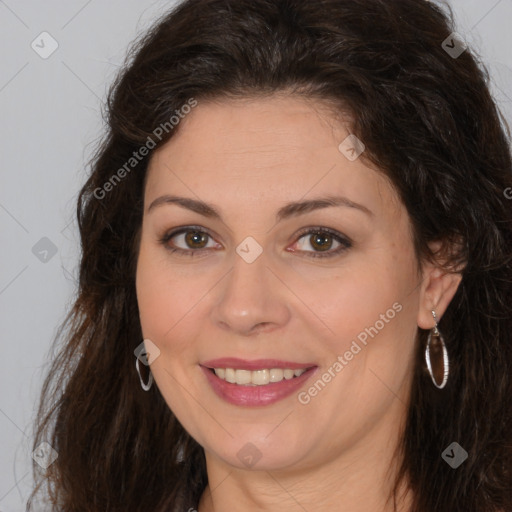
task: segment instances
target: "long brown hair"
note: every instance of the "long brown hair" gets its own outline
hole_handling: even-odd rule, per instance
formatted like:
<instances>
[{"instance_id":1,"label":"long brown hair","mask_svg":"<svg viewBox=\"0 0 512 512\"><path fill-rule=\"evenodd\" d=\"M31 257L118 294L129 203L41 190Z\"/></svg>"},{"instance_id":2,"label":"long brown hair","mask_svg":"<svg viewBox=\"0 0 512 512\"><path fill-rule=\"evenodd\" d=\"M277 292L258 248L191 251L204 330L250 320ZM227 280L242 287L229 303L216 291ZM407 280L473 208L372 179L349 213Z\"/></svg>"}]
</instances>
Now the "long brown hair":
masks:
<instances>
[{"instance_id":1,"label":"long brown hair","mask_svg":"<svg viewBox=\"0 0 512 512\"><path fill-rule=\"evenodd\" d=\"M28 511L39 492L45 489L54 511L183 511L196 506L207 483L204 450L179 424L155 385L147 394L141 389L134 365L134 350L142 341L135 290L135 277L145 172L152 153L126 166L135 151L152 141L157 149L181 128L168 126L170 117L190 100L252 96L284 91L330 101L353 114L352 132L366 144L365 157L389 177L406 208L414 228L414 243L420 263L433 257L427 244L438 239L457 249L448 253L447 271L464 264L462 283L439 325L449 349L451 365L449 382L443 391L433 387L421 357L428 332L418 328L416 361L406 428L402 442L403 460L396 484L407 478L414 494L413 512L512 511L512 166L507 127L489 92L487 71L469 48L456 58L443 43L454 30L453 15L428 1L416 0L186 0L175 7L131 47L125 64L108 94L107 131L92 160L90 174L78 197L77 214L82 248L77 298L57 338L62 341L44 384L35 427L34 448L46 440L59 454L44 474L34 462L37 485L29 499ZM454 441L470 455L461 466L453 470L440 455Z\"/></svg>"}]
</instances>

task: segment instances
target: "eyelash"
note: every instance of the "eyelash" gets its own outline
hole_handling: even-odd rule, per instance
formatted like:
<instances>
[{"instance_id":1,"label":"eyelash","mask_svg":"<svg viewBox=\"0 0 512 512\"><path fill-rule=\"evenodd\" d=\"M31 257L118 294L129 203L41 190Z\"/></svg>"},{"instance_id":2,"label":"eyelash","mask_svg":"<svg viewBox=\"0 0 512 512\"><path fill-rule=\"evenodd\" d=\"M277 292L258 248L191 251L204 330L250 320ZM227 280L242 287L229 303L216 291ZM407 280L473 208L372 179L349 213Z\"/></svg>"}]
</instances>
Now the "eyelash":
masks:
<instances>
[{"instance_id":1,"label":"eyelash","mask_svg":"<svg viewBox=\"0 0 512 512\"><path fill-rule=\"evenodd\" d=\"M334 251L325 252L305 251L308 255L307 257L316 258L330 258L338 255L352 247L352 241L348 238L335 231L328 228L318 227L307 228L299 233L297 241L309 234L327 234L333 237L333 238L342 245ZM166 249L172 253L177 253L184 256L193 257L197 253L209 249L191 249L187 250L174 247L170 247L166 244L175 236L192 231L207 235L208 237L213 238L209 233L198 226L187 226L165 234L158 240Z\"/></svg>"}]
</instances>

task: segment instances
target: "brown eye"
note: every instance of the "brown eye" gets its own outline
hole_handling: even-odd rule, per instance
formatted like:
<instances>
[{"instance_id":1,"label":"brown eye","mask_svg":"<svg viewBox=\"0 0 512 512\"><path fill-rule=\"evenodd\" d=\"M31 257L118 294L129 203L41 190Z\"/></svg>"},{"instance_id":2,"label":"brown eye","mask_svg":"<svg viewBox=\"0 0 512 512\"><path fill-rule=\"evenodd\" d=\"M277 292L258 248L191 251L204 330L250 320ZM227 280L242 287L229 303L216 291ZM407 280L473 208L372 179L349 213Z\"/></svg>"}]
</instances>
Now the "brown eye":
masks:
<instances>
[{"instance_id":1,"label":"brown eye","mask_svg":"<svg viewBox=\"0 0 512 512\"><path fill-rule=\"evenodd\" d=\"M314 228L302 233L295 245L299 245L299 252L303 252L309 257L335 257L353 246L351 240L339 233L326 228ZM211 236L206 232L198 227L191 226L182 228L164 235L159 241L168 250L179 255L192 256L203 253L207 246L209 238L214 245L208 248L215 248L215 242ZM303 249L307 243L313 249L312 251ZM335 242L339 245L333 250L330 250ZM300 243L300 239L305 239L306 243Z\"/></svg>"},{"instance_id":2,"label":"brown eye","mask_svg":"<svg viewBox=\"0 0 512 512\"><path fill-rule=\"evenodd\" d=\"M190 248L199 249L204 248L205 245L209 236L205 233L200 231L186 231L185 242Z\"/></svg>"},{"instance_id":3,"label":"brown eye","mask_svg":"<svg viewBox=\"0 0 512 512\"><path fill-rule=\"evenodd\" d=\"M208 240L212 238L207 232L197 227L192 226L190 227L185 227L166 234L158 240L169 251L188 256L194 256L195 253L199 253L207 247Z\"/></svg>"},{"instance_id":4,"label":"brown eye","mask_svg":"<svg viewBox=\"0 0 512 512\"><path fill-rule=\"evenodd\" d=\"M333 257L352 247L352 242L347 238L338 233L325 228L314 228L303 233L295 244L299 246L299 250L306 253L308 257ZM339 245L331 251L334 242ZM313 251L305 250L308 245L313 249ZM301 239L305 239L305 242L300 242Z\"/></svg>"},{"instance_id":5,"label":"brown eye","mask_svg":"<svg viewBox=\"0 0 512 512\"><path fill-rule=\"evenodd\" d=\"M322 234L318 233L310 236L310 242L311 246L320 251L325 251L331 248L333 242L332 240L332 236L328 234Z\"/></svg>"}]
</instances>

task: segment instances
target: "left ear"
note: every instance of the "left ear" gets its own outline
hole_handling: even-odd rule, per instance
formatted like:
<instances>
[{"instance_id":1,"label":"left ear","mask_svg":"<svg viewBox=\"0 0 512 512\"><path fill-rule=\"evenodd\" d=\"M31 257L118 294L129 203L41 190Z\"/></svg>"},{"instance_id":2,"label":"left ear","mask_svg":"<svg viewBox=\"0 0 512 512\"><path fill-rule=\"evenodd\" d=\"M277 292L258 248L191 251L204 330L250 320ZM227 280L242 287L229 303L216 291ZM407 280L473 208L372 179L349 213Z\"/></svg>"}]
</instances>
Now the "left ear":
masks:
<instances>
[{"instance_id":1,"label":"left ear","mask_svg":"<svg viewBox=\"0 0 512 512\"><path fill-rule=\"evenodd\" d=\"M444 260L436 258L436 263L432 263L428 262L424 264L422 281L419 298L419 309L417 323L420 328L429 330L434 327L435 323L431 310L435 311L438 323L440 321L454 296L462 279L461 269L453 270L449 272L440 268ZM429 245L437 257L442 246L442 242L436 242Z\"/></svg>"}]
</instances>

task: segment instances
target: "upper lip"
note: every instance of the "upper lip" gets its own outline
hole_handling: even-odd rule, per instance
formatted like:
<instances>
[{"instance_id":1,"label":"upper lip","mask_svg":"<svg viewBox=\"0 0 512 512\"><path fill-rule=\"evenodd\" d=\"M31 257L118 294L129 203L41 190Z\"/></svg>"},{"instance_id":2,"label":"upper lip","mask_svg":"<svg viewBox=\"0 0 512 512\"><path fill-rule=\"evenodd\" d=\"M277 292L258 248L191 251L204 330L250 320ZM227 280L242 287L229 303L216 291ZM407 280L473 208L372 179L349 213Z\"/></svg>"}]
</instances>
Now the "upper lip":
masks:
<instances>
[{"instance_id":1,"label":"upper lip","mask_svg":"<svg viewBox=\"0 0 512 512\"><path fill-rule=\"evenodd\" d=\"M214 369L215 368L228 368L248 370L269 369L277 368L286 369L297 369L310 368L316 366L314 363L301 363L272 359L267 359L247 360L230 357L225 357L206 361L200 364L203 366Z\"/></svg>"}]
</instances>

